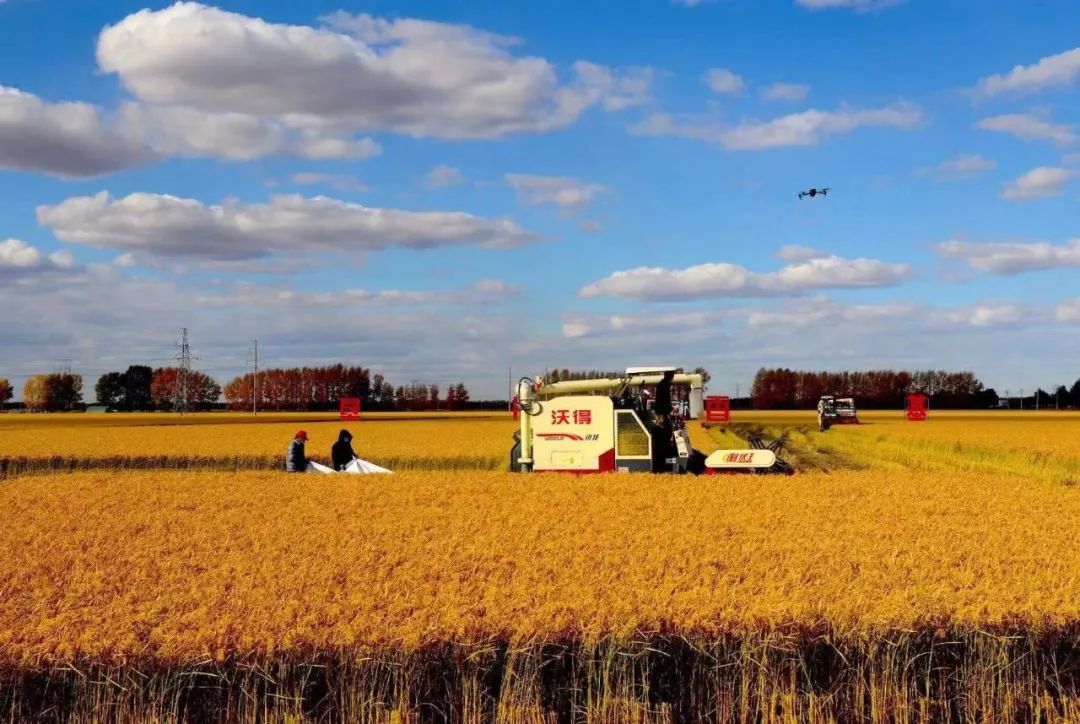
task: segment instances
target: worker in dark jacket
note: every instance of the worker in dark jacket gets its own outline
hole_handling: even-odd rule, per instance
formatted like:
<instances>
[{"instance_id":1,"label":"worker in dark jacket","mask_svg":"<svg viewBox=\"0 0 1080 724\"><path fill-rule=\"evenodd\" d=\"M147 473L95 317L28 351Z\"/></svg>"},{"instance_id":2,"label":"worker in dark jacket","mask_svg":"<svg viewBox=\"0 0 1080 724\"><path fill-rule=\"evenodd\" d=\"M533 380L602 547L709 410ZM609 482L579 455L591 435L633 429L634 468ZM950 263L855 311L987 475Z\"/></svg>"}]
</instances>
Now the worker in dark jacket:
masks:
<instances>
[{"instance_id":1,"label":"worker in dark jacket","mask_svg":"<svg viewBox=\"0 0 1080 724\"><path fill-rule=\"evenodd\" d=\"M663 416L669 421L672 410L672 399L671 390L675 372L669 370L664 373L663 378L657 385L655 395L654 406L654 410L658 416Z\"/></svg>"},{"instance_id":2,"label":"worker in dark jacket","mask_svg":"<svg viewBox=\"0 0 1080 724\"><path fill-rule=\"evenodd\" d=\"M656 387L653 408L655 425L653 429L653 468L654 472L668 471L666 460L673 455L674 451L673 437L674 431L672 420L672 402L671 389L675 375L675 371L666 371Z\"/></svg>"},{"instance_id":3,"label":"worker in dark jacket","mask_svg":"<svg viewBox=\"0 0 1080 724\"><path fill-rule=\"evenodd\" d=\"M287 449L286 460L286 471L292 473L301 473L306 472L308 465L308 460L305 453L305 444L309 438L305 430L300 430L296 434Z\"/></svg>"},{"instance_id":4,"label":"worker in dark jacket","mask_svg":"<svg viewBox=\"0 0 1080 724\"><path fill-rule=\"evenodd\" d=\"M352 436L349 431L342 429L339 434L338 440L332 447L332 461L334 469L338 471L342 471L357 457L351 445Z\"/></svg>"}]
</instances>

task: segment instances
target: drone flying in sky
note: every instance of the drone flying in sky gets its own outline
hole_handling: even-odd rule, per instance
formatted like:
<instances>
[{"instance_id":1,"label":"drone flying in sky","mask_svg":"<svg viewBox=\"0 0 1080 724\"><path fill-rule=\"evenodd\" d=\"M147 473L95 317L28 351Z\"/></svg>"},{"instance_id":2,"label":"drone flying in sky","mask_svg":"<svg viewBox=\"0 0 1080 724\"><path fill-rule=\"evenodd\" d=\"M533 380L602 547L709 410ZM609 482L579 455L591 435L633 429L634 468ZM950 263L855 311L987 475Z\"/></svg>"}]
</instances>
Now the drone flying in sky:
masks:
<instances>
[{"instance_id":1,"label":"drone flying in sky","mask_svg":"<svg viewBox=\"0 0 1080 724\"><path fill-rule=\"evenodd\" d=\"M799 192L798 196L800 200L807 196L813 198L819 195L822 196L826 196L831 189L827 187L822 189L812 188L808 190Z\"/></svg>"}]
</instances>

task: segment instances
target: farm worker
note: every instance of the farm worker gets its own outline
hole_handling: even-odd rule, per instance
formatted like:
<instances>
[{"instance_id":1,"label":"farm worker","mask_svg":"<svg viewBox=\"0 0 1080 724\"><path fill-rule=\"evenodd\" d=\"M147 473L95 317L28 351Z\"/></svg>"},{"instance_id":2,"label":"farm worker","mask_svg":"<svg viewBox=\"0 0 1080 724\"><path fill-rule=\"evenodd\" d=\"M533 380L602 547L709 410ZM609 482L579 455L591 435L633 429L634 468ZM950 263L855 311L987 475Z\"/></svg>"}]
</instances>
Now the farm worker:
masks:
<instances>
[{"instance_id":1,"label":"farm worker","mask_svg":"<svg viewBox=\"0 0 1080 724\"><path fill-rule=\"evenodd\" d=\"M305 444L309 438L305 430L300 430L296 434L288 446L286 458L286 468L287 472L296 473L305 473L308 465L308 460L305 453Z\"/></svg>"},{"instance_id":2,"label":"farm worker","mask_svg":"<svg viewBox=\"0 0 1080 724\"><path fill-rule=\"evenodd\" d=\"M343 471L349 463L357 457L351 445L352 435L349 431L342 429L339 434L338 440L332 447L331 455L334 469L338 471Z\"/></svg>"},{"instance_id":3,"label":"farm worker","mask_svg":"<svg viewBox=\"0 0 1080 724\"><path fill-rule=\"evenodd\" d=\"M661 381L657 384L654 403L654 411L659 415L663 415L666 421L670 417L672 410L672 402L671 389L675 372L670 370L665 372Z\"/></svg>"},{"instance_id":4,"label":"farm worker","mask_svg":"<svg viewBox=\"0 0 1080 724\"><path fill-rule=\"evenodd\" d=\"M671 417L672 407L671 387L675 375L674 371L666 371L656 388L653 408L655 416L655 425L653 433L653 470L658 473L666 469L666 459L672 454L674 430Z\"/></svg>"}]
</instances>

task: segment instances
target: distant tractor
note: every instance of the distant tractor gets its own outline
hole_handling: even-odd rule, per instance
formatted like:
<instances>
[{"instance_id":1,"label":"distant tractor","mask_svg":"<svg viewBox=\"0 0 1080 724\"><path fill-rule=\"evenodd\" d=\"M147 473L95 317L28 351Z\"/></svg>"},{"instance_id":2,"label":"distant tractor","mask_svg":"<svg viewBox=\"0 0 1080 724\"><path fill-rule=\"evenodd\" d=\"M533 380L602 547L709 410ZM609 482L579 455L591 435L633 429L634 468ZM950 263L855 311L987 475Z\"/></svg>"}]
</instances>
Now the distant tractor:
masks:
<instances>
[{"instance_id":1,"label":"distant tractor","mask_svg":"<svg viewBox=\"0 0 1080 724\"><path fill-rule=\"evenodd\" d=\"M628 369L623 377L565 381L546 384L540 379L521 378L517 387L518 429L511 452L511 470L518 472L567 472L574 473L633 472L710 474L733 473L793 473L792 467L780 458L783 440L769 445L754 438L749 449L718 450L707 456L692 448L685 421L703 416L704 381L700 374L683 374L670 367L641 367ZM668 384L689 392L686 402L674 402L670 409L655 409L656 392L667 375L671 377Z\"/></svg>"},{"instance_id":2,"label":"distant tractor","mask_svg":"<svg viewBox=\"0 0 1080 724\"><path fill-rule=\"evenodd\" d=\"M859 424L857 409L853 398L836 398L828 395L821 397L817 406L819 430L823 432L829 429L833 424Z\"/></svg>"}]
</instances>

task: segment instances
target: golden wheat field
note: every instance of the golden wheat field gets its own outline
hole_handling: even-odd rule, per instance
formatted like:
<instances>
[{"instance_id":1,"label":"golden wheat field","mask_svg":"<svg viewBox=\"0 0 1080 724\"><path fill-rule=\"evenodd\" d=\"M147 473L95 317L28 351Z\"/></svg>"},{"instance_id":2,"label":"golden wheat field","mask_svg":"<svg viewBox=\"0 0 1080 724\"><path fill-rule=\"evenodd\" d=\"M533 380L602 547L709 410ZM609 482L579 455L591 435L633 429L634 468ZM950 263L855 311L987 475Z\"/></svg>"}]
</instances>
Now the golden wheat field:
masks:
<instances>
[{"instance_id":1,"label":"golden wheat field","mask_svg":"<svg viewBox=\"0 0 1080 724\"><path fill-rule=\"evenodd\" d=\"M358 453L374 460L415 460L390 477L292 476L274 471L113 469L168 464L192 443L223 460L253 453L274 461L297 426L312 433L311 453L335 438L340 422L234 416L175 419L152 416L52 417L0 416L0 457L95 459L101 469L62 474L38 468L0 480L0 718L7 720L113 721L792 722L1080 721L1080 488L1073 477L1080 459L1080 414L934 413L926 424L906 423L898 413L864 413L865 424L817 432L809 413L737 414L732 428L691 429L696 446L734 447L748 430L790 436L789 456L801 469L796 477L523 476L479 468L503 466L514 423L506 415L372 420L353 425Z\"/></svg>"},{"instance_id":2,"label":"golden wheat field","mask_svg":"<svg viewBox=\"0 0 1080 724\"><path fill-rule=\"evenodd\" d=\"M326 463L341 428L353 431L356 454L377 464L394 469L507 469L516 424L508 413L430 413L426 415L371 415L362 422L327 421L327 415L269 415L254 421L250 415L113 415L92 417L67 415L0 416L0 467L5 459L17 470L105 468L133 468L275 469L283 467L286 446L299 428L308 432L307 456ZM703 451L712 451L717 443L694 423L691 427L692 437Z\"/></svg>"},{"instance_id":3,"label":"golden wheat field","mask_svg":"<svg viewBox=\"0 0 1080 724\"><path fill-rule=\"evenodd\" d=\"M283 466L285 448L299 428L309 432L308 456L326 462L340 430L347 427L355 434L354 447L359 455L386 467L440 469L461 467L494 469L507 464L515 425L510 415L437 413L425 415L370 415L362 422L341 423L325 415L236 415L206 414L181 417L171 415L15 416L26 420L25 424L13 424L0 417L0 458L26 459L28 465L84 465L92 467L125 467L142 459L135 467L206 467L224 469L272 469Z\"/></svg>"}]
</instances>

